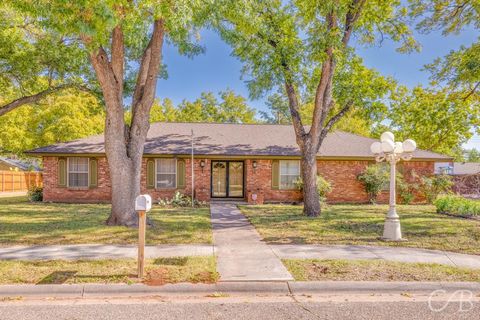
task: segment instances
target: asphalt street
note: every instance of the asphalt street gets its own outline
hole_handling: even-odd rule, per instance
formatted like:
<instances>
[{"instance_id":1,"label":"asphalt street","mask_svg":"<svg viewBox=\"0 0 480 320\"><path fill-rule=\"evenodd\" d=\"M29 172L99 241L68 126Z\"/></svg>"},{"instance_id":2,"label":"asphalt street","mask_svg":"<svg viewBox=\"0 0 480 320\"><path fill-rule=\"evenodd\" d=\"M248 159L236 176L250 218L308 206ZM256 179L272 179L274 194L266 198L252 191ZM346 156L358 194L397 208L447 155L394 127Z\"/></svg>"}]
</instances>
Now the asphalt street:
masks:
<instances>
[{"instance_id":1,"label":"asphalt street","mask_svg":"<svg viewBox=\"0 0 480 320\"><path fill-rule=\"evenodd\" d=\"M105 299L46 300L27 300L12 298L0 302L0 320L44 319L67 320L82 319L113 319L117 320L152 319L271 319L279 320L284 319L443 319L480 319L480 304L477 296L471 301L451 301L446 297L428 302L427 297L415 297L407 294L381 295L370 294L359 296L354 295L330 297L326 296L316 297L309 296L295 297L284 296L268 297L263 296L237 297L221 297L172 298L164 297Z\"/></svg>"}]
</instances>

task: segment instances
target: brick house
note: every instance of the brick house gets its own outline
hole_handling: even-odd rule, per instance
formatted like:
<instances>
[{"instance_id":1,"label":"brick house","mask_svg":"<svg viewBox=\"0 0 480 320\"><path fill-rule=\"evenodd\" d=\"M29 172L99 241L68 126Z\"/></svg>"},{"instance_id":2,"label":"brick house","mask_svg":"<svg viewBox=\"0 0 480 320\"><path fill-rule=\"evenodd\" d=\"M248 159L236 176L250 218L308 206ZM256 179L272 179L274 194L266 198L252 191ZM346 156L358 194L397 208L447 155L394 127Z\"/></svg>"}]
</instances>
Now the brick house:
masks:
<instances>
[{"instance_id":1,"label":"brick house","mask_svg":"<svg viewBox=\"0 0 480 320\"><path fill-rule=\"evenodd\" d=\"M294 182L300 175L300 158L293 127L288 125L192 123L153 123L150 129L145 146L141 180L141 192L150 194L154 200L173 196L176 191L191 195L193 167L194 194L196 198L203 201L226 198L244 199L250 203L279 202L300 202L303 194L295 188ZM44 175L44 201L63 202L106 202L110 200L111 189L108 166L104 151L104 139L103 134L69 142L57 144L32 150L28 154L43 157ZM356 203L367 202L368 198L363 187L355 178L369 165L375 163L369 148L374 140L346 132L336 131L327 136L318 154L317 163L318 172L332 184L332 191L326 199L332 203ZM433 175L435 161L449 161L450 157L423 150L416 150L411 161L399 163L399 169L408 180L413 169L418 175ZM386 201L389 195L384 191L379 201ZM192 167L192 131L194 139L193 148L194 158Z\"/></svg>"}]
</instances>

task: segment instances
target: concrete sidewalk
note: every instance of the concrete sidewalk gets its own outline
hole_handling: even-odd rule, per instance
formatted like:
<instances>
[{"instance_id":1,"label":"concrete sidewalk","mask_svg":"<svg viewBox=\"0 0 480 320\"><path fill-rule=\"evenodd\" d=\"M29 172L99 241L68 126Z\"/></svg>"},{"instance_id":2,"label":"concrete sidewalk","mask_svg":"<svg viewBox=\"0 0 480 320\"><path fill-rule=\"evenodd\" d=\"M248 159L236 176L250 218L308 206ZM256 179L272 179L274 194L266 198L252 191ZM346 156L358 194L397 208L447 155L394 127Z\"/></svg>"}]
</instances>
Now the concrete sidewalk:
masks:
<instances>
[{"instance_id":1,"label":"concrete sidewalk","mask_svg":"<svg viewBox=\"0 0 480 320\"><path fill-rule=\"evenodd\" d=\"M219 203L210 205L214 242L216 248L217 262L217 271L219 272L221 281L279 281L294 280L280 260L274 253L272 249L263 241L258 233L246 218L234 204L223 204Z\"/></svg>"},{"instance_id":2,"label":"concrete sidewalk","mask_svg":"<svg viewBox=\"0 0 480 320\"><path fill-rule=\"evenodd\" d=\"M414 263L433 263L476 269L480 269L480 256L434 250L400 247L374 246L352 245L272 245L270 246L277 256L283 259L344 259L349 260L368 259L376 259L401 262Z\"/></svg>"},{"instance_id":3,"label":"concrete sidewalk","mask_svg":"<svg viewBox=\"0 0 480 320\"><path fill-rule=\"evenodd\" d=\"M22 246L0 247L0 260L50 260L61 259L65 260L88 259L106 259L137 258L137 246L133 245L112 245L90 244L84 245L61 245L39 246ZM204 244L206 245L167 245L145 246L145 258L170 257L193 256L210 256L214 254L214 249L213 245Z\"/></svg>"}]
</instances>

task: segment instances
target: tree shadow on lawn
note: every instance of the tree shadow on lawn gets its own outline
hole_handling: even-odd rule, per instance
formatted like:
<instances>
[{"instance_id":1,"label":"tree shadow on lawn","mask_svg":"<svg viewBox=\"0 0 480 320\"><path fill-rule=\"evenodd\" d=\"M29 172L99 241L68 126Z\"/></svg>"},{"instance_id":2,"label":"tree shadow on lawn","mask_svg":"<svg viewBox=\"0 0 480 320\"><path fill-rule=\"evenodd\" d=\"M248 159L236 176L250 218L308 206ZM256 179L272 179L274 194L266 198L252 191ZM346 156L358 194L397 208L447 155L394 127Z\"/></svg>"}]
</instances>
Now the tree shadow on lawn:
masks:
<instances>
[{"instance_id":1,"label":"tree shadow on lawn","mask_svg":"<svg viewBox=\"0 0 480 320\"><path fill-rule=\"evenodd\" d=\"M55 271L51 273L36 283L37 285L48 284L63 284L72 279L79 280L78 283L83 283L85 279L95 279L94 283L95 282L112 282L111 279L129 279L138 277L134 274L123 274L101 275L79 275L77 271L73 271L64 270L62 271ZM97 281L101 279L103 281Z\"/></svg>"}]
</instances>

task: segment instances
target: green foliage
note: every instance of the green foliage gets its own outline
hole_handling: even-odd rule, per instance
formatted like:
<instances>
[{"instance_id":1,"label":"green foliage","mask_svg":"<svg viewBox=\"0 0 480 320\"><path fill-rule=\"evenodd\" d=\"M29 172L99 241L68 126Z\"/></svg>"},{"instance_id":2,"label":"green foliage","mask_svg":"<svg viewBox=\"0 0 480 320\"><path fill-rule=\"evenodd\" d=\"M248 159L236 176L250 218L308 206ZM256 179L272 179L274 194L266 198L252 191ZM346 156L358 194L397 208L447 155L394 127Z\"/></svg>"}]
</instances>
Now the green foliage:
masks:
<instances>
[{"instance_id":1,"label":"green foliage","mask_svg":"<svg viewBox=\"0 0 480 320\"><path fill-rule=\"evenodd\" d=\"M317 175L316 186L317 184L317 192L319 196L321 204L322 203L326 203L328 193L332 192L332 187L330 183L323 176L319 175ZM300 190L303 190L303 179L299 178L294 182L296 187Z\"/></svg>"},{"instance_id":2,"label":"green foliage","mask_svg":"<svg viewBox=\"0 0 480 320\"><path fill-rule=\"evenodd\" d=\"M412 203L415 198L415 194L419 188L419 184L418 182L419 178L415 171L412 171L411 174L413 178L411 182L407 181L404 176L401 172L397 172L396 177L396 189L398 193L400 199L402 203L408 205Z\"/></svg>"},{"instance_id":3,"label":"green foliage","mask_svg":"<svg viewBox=\"0 0 480 320\"><path fill-rule=\"evenodd\" d=\"M433 84L439 84L447 86L449 89L463 95L464 99L468 99L470 103L478 105L480 102L480 45L479 38L468 47L463 45L457 50L452 50L446 56L436 59L430 64L426 65L426 69L430 71ZM411 15L418 23L416 28L425 33L441 29L444 35L457 34L468 28L473 28L478 30L480 27L480 6L478 0L467 0L463 1L453 0L410 0L410 7Z\"/></svg>"},{"instance_id":4,"label":"green foliage","mask_svg":"<svg viewBox=\"0 0 480 320\"><path fill-rule=\"evenodd\" d=\"M152 107L150 121L153 122L207 122L230 123L253 123L257 122L254 109L248 106L246 99L240 95L235 94L232 90L227 90L219 93L220 101L212 92L203 92L200 97L192 102L185 100L175 107L170 99L167 98L162 101L155 101ZM130 122L131 115L129 111L126 115L127 121Z\"/></svg>"},{"instance_id":5,"label":"green foliage","mask_svg":"<svg viewBox=\"0 0 480 320\"><path fill-rule=\"evenodd\" d=\"M434 90L421 87L416 87L411 91L404 87L400 87L394 96L392 96L392 101L388 116L391 121L390 127L394 132L398 140L410 138L415 140L419 148L430 150L454 156L458 153L460 146L473 136L471 128L480 126L480 108L476 105L464 99L464 95L452 92L448 89Z\"/></svg>"},{"instance_id":6,"label":"green foliage","mask_svg":"<svg viewBox=\"0 0 480 320\"><path fill-rule=\"evenodd\" d=\"M16 99L38 93L52 86L67 84L80 84L91 75L88 65L88 59L78 41L67 36L60 32L46 30L40 18L27 15L17 7L19 2L9 0L0 2L0 107ZM58 20L63 22L62 17Z\"/></svg>"},{"instance_id":7,"label":"green foliage","mask_svg":"<svg viewBox=\"0 0 480 320\"><path fill-rule=\"evenodd\" d=\"M438 198L435 202L435 205L438 213L445 213L462 216L480 216L480 201L476 200L468 199L458 196L451 195Z\"/></svg>"},{"instance_id":8,"label":"green foliage","mask_svg":"<svg viewBox=\"0 0 480 320\"><path fill-rule=\"evenodd\" d=\"M28 199L32 202L39 202L43 201L43 187L36 186L32 186L28 191Z\"/></svg>"},{"instance_id":9,"label":"green foliage","mask_svg":"<svg viewBox=\"0 0 480 320\"><path fill-rule=\"evenodd\" d=\"M427 203L431 204L435 202L439 195L443 194L447 194L451 193L451 189L454 184L451 177L447 175L436 175L431 177L425 176L421 177L421 182L419 187L421 192L422 192L426 199Z\"/></svg>"},{"instance_id":10,"label":"green foliage","mask_svg":"<svg viewBox=\"0 0 480 320\"><path fill-rule=\"evenodd\" d=\"M209 205L204 201L199 201L196 199L193 200L193 205L192 203L192 199L191 197L184 194L179 191L177 191L171 199L167 199L167 198L159 200L159 205L167 207L200 207L206 207Z\"/></svg>"},{"instance_id":11,"label":"green foliage","mask_svg":"<svg viewBox=\"0 0 480 320\"><path fill-rule=\"evenodd\" d=\"M225 41L232 46L234 55L244 63L243 73L247 80L251 96L255 98L274 90L283 90L286 81L290 82L304 101L300 105L307 105L313 103L326 55L327 48L331 48L334 53L336 67L333 76L333 94L336 105L330 110L332 115L344 105L346 100L351 101L365 119L380 108L393 83L391 79L382 77L375 71L364 66L362 61L355 53L355 48L348 45L348 39L342 39L345 17L353 6L351 1L330 1L314 2L305 0L299 1L280 1L276 0L262 1L251 0L243 1L219 0L215 4L213 24ZM359 17L354 26L352 36L357 38L356 44L365 45L377 44L378 35L400 42L399 51L406 51L418 49L411 32L405 23L407 12L400 2L401 1L365 1L363 6L356 11ZM280 123L285 121L285 107L277 103L265 120ZM337 20L339 28L329 28L327 19L332 14ZM304 120L305 124L311 122L312 112Z\"/></svg>"},{"instance_id":12,"label":"green foliage","mask_svg":"<svg viewBox=\"0 0 480 320\"><path fill-rule=\"evenodd\" d=\"M0 152L11 153L21 155L27 150L55 143L68 141L103 132L104 124L104 109L100 102L96 97L89 94L71 89L48 96L40 105L27 105L20 107L13 111L2 116L0 123Z\"/></svg>"},{"instance_id":13,"label":"green foliage","mask_svg":"<svg viewBox=\"0 0 480 320\"><path fill-rule=\"evenodd\" d=\"M467 162L480 162L480 152L476 149L472 149L468 151L467 156Z\"/></svg>"},{"instance_id":14,"label":"green foliage","mask_svg":"<svg viewBox=\"0 0 480 320\"><path fill-rule=\"evenodd\" d=\"M389 172L383 167L379 165L369 165L362 173L357 176L357 179L364 185L366 193L368 194L371 203L375 203L378 196L383 189L385 185L389 182Z\"/></svg>"}]
</instances>

